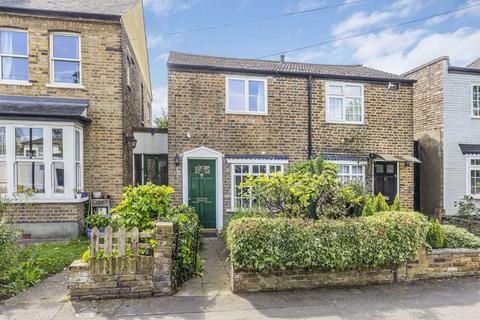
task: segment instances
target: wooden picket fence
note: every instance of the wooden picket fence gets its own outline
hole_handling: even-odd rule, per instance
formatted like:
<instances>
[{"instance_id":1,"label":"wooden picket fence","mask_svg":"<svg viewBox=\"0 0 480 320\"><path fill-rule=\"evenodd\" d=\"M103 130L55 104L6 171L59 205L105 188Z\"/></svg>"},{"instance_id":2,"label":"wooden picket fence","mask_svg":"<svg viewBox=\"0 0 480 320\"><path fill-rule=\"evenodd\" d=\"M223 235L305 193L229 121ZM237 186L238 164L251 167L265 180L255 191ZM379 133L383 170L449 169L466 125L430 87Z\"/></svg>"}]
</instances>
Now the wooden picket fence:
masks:
<instances>
[{"instance_id":1,"label":"wooden picket fence","mask_svg":"<svg viewBox=\"0 0 480 320\"><path fill-rule=\"evenodd\" d=\"M139 232L138 228L134 227L131 231L127 232L125 227L120 227L118 231L115 234L110 226L105 228L104 234L101 234L98 228L94 227L91 232L90 251L90 256L91 258L95 257L99 250L103 249L107 255L112 253L113 248L118 250L118 257L125 256L127 247L131 249L133 255L138 255L140 248L148 249L152 246L148 243L144 243L140 242L140 239L152 239L152 233L144 232ZM101 240L101 239L103 239L103 244Z\"/></svg>"}]
</instances>

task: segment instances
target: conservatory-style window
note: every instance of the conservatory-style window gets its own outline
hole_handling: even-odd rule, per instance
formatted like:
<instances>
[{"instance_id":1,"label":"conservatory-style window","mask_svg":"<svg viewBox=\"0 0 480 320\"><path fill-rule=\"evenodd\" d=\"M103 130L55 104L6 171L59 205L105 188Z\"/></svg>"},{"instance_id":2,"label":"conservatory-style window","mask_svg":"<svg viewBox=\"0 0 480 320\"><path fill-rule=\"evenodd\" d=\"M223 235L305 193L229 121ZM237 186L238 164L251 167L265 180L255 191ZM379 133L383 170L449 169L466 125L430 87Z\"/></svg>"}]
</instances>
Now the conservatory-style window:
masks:
<instances>
[{"instance_id":1,"label":"conservatory-style window","mask_svg":"<svg viewBox=\"0 0 480 320\"><path fill-rule=\"evenodd\" d=\"M232 164L232 208L236 209L241 208L251 208L254 204L253 200L248 197L250 187L242 187L241 183L246 181L248 175L254 176L267 175L269 176L277 172L284 173L284 165L275 163L270 164L264 163L266 164Z\"/></svg>"},{"instance_id":2,"label":"conservatory-style window","mask_svg":"<svg viewBox=\"0 0 480 320\"><path fill-rule=\"evenodd\" d=\"M42 124L31 122L12 121L8 123L0 121L0 193L20 196L27 195L42 199L74 199L74 188L83 186L82 167L82 128L70 123L58 124Z\"/></svg>"}]
</instances>

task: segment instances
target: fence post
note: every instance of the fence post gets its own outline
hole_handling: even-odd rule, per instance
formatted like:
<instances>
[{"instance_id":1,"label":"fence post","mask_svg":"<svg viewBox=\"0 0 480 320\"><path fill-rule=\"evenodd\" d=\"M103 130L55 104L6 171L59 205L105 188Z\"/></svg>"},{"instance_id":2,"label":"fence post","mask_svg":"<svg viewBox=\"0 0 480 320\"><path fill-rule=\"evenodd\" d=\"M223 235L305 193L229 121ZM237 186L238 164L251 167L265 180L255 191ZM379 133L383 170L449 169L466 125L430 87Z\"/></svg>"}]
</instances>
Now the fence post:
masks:
<instances>
[{"instance_id":1,"label":"fence post","mask_svg":"<svg viewBox=\"0 0 480 320\"><path fill-rule=\"evenodd\" d=\"M126 230L123 226L119 228L118 233L118 256L121 257L125 255L125 251L126 235Z\"/></svg>"},{"instance_id":2,"label":"fence post","mask_svg":"<svg viewBox=\"0 0 480 320\"><path fill-rule=\"evenodd\" d=\"M131 248L133 255L138 255L139 247L139 231L137 227L133 227L131 231Z\"/></svg>"},{"instance_id":3,"label":"fence post","mask_svg":"<svg viewBox=\"0 0 480 320\"><path fill-rule=\"evenodd\" d=\"M107 255L111 254L112 253L113 237L113 232L111 227L109 226L105 228L104 241L104 250Z\"/></svg>"},{"instance_id":4,"label":"fence post","mask_svg":"<svg viewBox=\"0 0 480 320\"><path fill-rule=\"evenodd\" d=\"M90 258L95 258L96 256L96 254L99 250L99 231L97 227L94 227L91 232L90 251Z\"/></svg>"},{"instance_id":5,"label":"fence post","mask_svg":"<svg viewBox=\"0 0 480 320\"><path fill-rule=\"evenodd\" d=\"M172 252L174 248L174 243L175 231L174 224L170 222L156 222L153 238L156 240L157 244L154 250L154 261L153 282L155 295L169 295L173 293L172 282L172 275L173 261Z\"/></svg>"}]
</instances>

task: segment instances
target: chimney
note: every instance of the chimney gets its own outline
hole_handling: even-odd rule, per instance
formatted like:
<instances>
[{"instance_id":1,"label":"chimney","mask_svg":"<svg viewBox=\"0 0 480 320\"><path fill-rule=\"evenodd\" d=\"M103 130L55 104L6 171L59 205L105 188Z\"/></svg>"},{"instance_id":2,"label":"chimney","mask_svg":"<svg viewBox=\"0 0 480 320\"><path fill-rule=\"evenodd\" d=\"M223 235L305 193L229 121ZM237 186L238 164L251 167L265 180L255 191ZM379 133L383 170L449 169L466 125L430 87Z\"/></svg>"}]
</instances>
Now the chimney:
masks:
<instances>
[{"instance_id":1,"label":"chimney","mask_svg":"<svg viewBox=\"0 0 480 320\"><path fill-rule=\"evenodd\" d=\"M281 55L280 56L280 60L281 62L285 62L285 55L283 54Z\"/></svg>"}]
</instances>

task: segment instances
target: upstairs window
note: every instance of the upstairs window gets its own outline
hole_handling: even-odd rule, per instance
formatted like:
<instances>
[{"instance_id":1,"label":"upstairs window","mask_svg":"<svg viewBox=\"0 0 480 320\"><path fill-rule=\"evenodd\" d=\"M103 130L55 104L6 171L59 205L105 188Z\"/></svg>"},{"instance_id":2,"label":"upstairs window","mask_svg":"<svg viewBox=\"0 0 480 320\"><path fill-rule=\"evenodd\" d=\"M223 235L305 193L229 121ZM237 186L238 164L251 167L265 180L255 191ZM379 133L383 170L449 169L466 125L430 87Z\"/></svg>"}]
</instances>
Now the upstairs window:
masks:
<instances>
[{"instance_id":1,"label":"upstairs window","mask_svg":"<svg viewBox=\"0 0 480 320\"><path fill-rule=\"evenodd\" d=\"M0 74L1 80L22 81L28 81L28 35L26 31L20 31L5 29L0 29L0 67L1 71Z\"/></svg>"},{"instance_id":2,"label":"upstairs window","mask_svg":"<svg viewBox=\"0 0 480 320\"><path fill-rule=\"evenodd\" d=\"M232 78L227 78L227 92L226 111L229 113L258 114L266 114L267 110L266 79L254 79Z\"/></svg>"},{"instance_id":3,"label":"upstairs window","mask_svg":"<svg viewBox=\"0 0 480 320\"><path fill-rule=\"evenodd\" d=\"M327 103L326 122L337 123L362 124L364 121L363 85L344 83L327 83Z\"/></svg>"},{"instance_id":4,"label":"upstairs window","mask_svg":"<svg viewBox=\"0 0 480 320\"><path fill-rule=\"evenodd\" d=\"M479 118L480 118L480 85L473 85L472 88L472 117Z\"/></svg>"},{"instance_id":5,"label":"upstairs window","mask_svg":"<svg viewBox=\"0 0 480 320\"><path fill-rule=\"evenodd\" d=\"M81 61L80 40L80 36L71 34L51 34L51 82L55 84L81 84Z\"/></svg>"}]
</instances>

